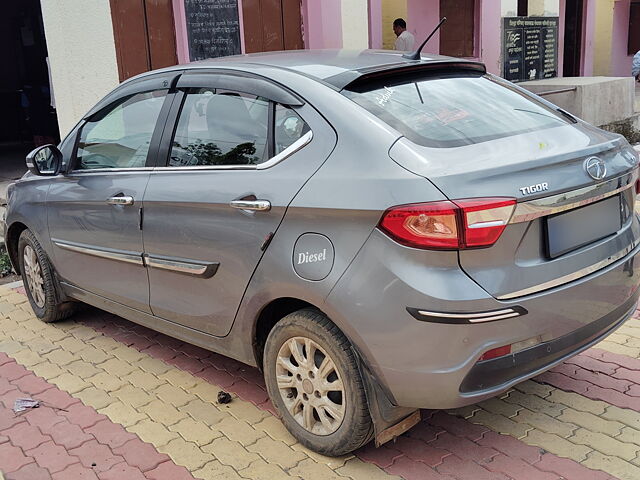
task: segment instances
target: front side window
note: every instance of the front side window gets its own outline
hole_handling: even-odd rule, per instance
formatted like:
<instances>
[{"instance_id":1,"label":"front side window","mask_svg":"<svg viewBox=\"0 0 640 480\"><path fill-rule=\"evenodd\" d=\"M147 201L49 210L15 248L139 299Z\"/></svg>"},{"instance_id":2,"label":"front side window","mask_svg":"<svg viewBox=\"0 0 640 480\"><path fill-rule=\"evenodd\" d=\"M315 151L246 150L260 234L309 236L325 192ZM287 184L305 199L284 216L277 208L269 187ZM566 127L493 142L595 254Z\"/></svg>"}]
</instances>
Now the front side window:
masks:
<instances>
[{"instance_id":1,"label":"front side window","mask_svg":"<svg viewBox=\"0 0 640 480\"><path fill-rule=\"evenodd\" d=\"M467 75L453 75L440 77L422 77L412 81L379 83L372 87L365 86L353 91L342 91L345 95L387 123L415 143L430 147L455 147L473 144L500 138L569 124L559 113L489 76Z\"/></svg>"},{"instance_id":2,"label":"front side window","mask_svg":"<svg viewBox=\"0 0 640 480\"><path fill-rule=\"evenodd\" d=\"M169 163L171 167L194 166L244 165L255 165L268 160L268 129L269 101L263 98L219 89L205 88L188 89L175 132Z\"/></svg>"},{"instance_id":3,"label":"front side window","mask_svg":"<svg viewBox=\"0 0 640 480\"><path fill-rule=\"evenodd\" d=\"M78 143L76 162L76 169L125 168L137 168L145 166L151 140L166 94L167 90L141 93L131 96L108 112L89 121L82 127Z\"/></svg>"}]
</instances>

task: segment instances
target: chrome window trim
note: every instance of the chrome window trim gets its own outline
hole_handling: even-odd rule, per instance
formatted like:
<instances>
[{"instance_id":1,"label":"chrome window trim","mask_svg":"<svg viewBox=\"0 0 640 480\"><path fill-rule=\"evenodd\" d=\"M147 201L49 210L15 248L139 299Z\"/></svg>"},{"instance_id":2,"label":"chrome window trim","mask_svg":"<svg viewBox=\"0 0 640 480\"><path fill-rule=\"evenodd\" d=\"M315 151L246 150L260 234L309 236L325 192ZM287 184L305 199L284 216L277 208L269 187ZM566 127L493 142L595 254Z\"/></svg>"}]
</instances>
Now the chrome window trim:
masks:
<instances>
[{"instance_id":1,"label":"chrome window trim","mask_svg":"<svg viewBox=\"0 0 640 480\"><path fill-rule=\"evenodd\" d=\"M141 253L119 250L110 250L92 247L85 245L72 243L57 239L51 238L52 242L57 246L65 250L117 261L144 266L143 258Z\"/></svg>"},{"instance_id":2,"label":"chrome window trim","mask_svg":"<svg viewBox=\"0 0 640 480\"><path fill-rule=\"evenodd\" d=\"M156 256L144 254L144 262L146 266L153 268L161 269L183 274L205 278L209 278L215 275L220 264L216 262L201 262L190 260L167 257Z\"/></svg>"},{"instance_id":3,"label":"chrome window trim","mask_svg":"<svg viewBox=\"0 0 640 480\"><path fill-rule=\"evenodd\" d=\"M638 169L636 168L631 172L603 182L578 189L555 195L529 201L517 203L511 218L508 224L513 224L531 221L535 219L559 213L591 204L618 194L634 187L635 182L638 178Z\"/></svg>"},{"instance_id":4,"label":"chrome window trim","mask_svg":"<svg viewBox=\"0 0 640 480\"><path fill-rule=\"evenodd\" d=\"M229 165L195 166L176 167L172 166L163 166L155 167L154 172L169 172L209 170L264 170L272 167L297 152L310 143L313 137L313 133L310 129L309 131L284 150L278 154L263 163L252 165Z\"/></svg>"},{"instance_id":5,"label":"chrome window trim","mask_svg":"<svg viewBox=\"0 0 640 480\"><path fill-rule=\"evenodd\" d=\"M536 293L569 283L596 272L607 267L625 257L633 251L640 244L640 240L637 240L619 252L601 261L567 275L527 288L495 297L499 300L508 300Z\"/></svg>"}]
</instances>

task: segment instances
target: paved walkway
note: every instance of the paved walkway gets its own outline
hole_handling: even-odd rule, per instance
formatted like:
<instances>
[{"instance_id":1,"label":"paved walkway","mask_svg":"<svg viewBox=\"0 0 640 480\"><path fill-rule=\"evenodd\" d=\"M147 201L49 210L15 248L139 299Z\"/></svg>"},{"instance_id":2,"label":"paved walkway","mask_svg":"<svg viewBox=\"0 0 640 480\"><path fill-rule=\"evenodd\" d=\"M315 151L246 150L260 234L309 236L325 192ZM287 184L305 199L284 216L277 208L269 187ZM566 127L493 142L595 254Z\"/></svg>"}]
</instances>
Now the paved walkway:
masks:
<instances>
[{"instance_id":1,"label":"paved walkway","mask_svg":"<svg viewBox=\"0 0 640 480\"><path fill-rule=\"evenodd\" d=\"M348 456L330 459L309 451L292 439L275 416L259 372L229 359L170 338L90 307L68 321L51 325L38 322L21 292L0 287L0 468L6 480L75 479L177 480L197 478L209 480L260 479L351 480L413 479L527 479L640 479L640 320L634 318L604 342L532 381L525 382L502 396L474 406L450 411L423 411L423 421L395 442L378 449L368 446ZM29 396L42 401L42 407L15 415L11 409L16 398ZM217 404L217 393L221 388L233 394L233 401L226 405Z\"/></svg>"}]
</instances>

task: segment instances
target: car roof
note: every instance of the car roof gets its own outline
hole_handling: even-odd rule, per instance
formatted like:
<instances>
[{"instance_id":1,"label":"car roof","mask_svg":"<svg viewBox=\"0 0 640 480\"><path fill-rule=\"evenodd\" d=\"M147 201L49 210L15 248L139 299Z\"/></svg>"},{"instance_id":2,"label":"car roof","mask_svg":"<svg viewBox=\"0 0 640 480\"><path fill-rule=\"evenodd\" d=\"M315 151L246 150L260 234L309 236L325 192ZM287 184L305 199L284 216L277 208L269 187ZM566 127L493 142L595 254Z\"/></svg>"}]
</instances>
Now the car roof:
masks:
<instances>
[{"instance_id":1,"label":"car roof","mask_svg":"<svg viewBox=\"0 0 640 480\"><path fill-rule=\"evenodd\" d=\"M410 68L450 67L454 66L483 72L487 72L484 64L471 60L428 54L423 54L419 60L404 59L402 52L386 50L355 50L333 49L319 49L317 50L297 50L257 53L222 57L198 61L169 68L163 70L187 70L204 68L233 67L248 69L253 65L262 65L291 70L341 89L356 80L367 75Z\"/></svg>"}]
</instances>

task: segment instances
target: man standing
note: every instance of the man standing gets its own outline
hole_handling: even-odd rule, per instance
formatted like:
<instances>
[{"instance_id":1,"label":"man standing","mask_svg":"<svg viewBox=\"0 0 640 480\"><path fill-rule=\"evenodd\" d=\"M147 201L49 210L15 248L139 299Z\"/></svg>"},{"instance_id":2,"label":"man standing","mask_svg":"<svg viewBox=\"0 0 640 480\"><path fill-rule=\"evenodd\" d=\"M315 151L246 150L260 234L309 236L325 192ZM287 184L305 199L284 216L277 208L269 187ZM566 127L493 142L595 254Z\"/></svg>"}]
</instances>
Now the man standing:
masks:
<instances>
[{"instance_id":1,"label":"man standing","mask_svg":"<svg viewBox=\"0 0 640 480\"><path fill-rule=\"evenodd\" d=\"M414 47L415 39L413 35L406 30L406 23L404 19L399 18L393 21L393 30L397 37L395 44L395 50L402 51L413 51Z\"/></svg>"}]
</instances>

